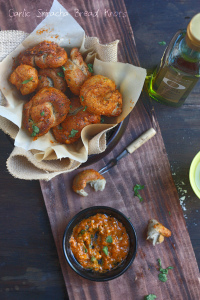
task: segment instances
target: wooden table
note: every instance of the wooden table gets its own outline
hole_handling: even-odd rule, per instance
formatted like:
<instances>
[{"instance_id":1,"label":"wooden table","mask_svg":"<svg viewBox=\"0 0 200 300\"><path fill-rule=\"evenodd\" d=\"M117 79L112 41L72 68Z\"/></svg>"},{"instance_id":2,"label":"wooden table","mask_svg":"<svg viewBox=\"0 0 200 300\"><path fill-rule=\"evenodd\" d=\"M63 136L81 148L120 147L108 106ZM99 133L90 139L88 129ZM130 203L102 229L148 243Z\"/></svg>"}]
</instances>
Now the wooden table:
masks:
<instances>
[{"instance_id":1,"label":"wooden table","mask_svg":"<svg viewBox=\"0 0 200 300\"><path fill-rule=\"evenodd\" d=\"M68 299L47 214L39 184L36 180L31 182L14 179L8 172L4 163L12 150L12 146L4 134L0 132L1 139L0 158L1 162L0 181L1 197L0 220L1 243L0 250L0 289L1 299ZM199 111L200 107L199 98L200 84L198 84L184 105L179 110L154 103L157 116L162 133L170 163L173 176L176 185L182 202L183 212L199 266L200 264L200 234L198 229L200 203L190 187L188 176L189 167L193 157L199 150L199 132L200 124ZM200 10L200 5L198 1L193 1L178 2L170 1L162 3L158 1L147 2L143 0L136 3L125 0L127 10L134 33L141 66L151 70L158 64L165 48L157 43L164 40L168 43L175 32L180 28L185 28L191 17ZM41 1L15 1L11 3L1 0L0 21L1 30L16 29L31 32L39 22L38 18L33 22L32 18L18 17L13 18L9 17L9 8L18 11L34 11L41 8L47 12L51 5L51 1L44 5ZM113 1L118 9L117 1Z\"/></svg>"}]
</instances>

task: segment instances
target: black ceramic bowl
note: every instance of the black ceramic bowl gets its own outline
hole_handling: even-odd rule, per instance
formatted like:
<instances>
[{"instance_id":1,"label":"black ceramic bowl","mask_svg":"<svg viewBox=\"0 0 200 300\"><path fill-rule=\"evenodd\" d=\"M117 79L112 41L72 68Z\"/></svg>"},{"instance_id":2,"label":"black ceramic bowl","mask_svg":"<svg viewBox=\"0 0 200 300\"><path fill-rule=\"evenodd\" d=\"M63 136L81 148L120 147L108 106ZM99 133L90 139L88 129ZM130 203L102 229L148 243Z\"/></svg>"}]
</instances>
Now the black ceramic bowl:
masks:
<instances>
[{"instance_id":1,"label":"black ceramic bowl","mask_svg":"<svg viewBox=\"0 0 200 300\"><path fill-rule=\"evenodd\" d=\"M121 275L129 268L133 261L135 257L137 248L137 238L135 230L132 224L125 215L124 215L119 211L113 208L105 206L94 206L83 210L74 216L67 226L64 233L63 242L63 246L64 254L68 263L73 270L79 275L87 279L94 281L106 281L114 279ZM73 228L84 219L85 219L98 213L102 213L114 217L118 220L124 225L129 236L130 243L130 247L129 252L125 260L117 267L111 270L104 273L96 272L92 270L88 270L83 268L78 262L75 258L71 250L69 241L73 231Z\"/></svg>"}]
</instances>

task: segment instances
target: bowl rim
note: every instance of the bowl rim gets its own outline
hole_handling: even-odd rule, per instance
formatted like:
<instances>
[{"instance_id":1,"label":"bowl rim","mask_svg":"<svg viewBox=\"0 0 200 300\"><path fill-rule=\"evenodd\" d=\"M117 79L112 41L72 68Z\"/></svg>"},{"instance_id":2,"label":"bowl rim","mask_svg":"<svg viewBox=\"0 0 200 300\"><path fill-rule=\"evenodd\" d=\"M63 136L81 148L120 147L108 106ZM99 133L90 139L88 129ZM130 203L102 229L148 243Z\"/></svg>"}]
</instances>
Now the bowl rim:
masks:
<instances>
[{"instance_id":1,"label":"bowl rim","mask_svg":"<svg viewBox=\"0 0 200 300\"><path fill-rule=\"evenodd\" d=\"M191 166L190 164L189 177L190 183L193 190L197 197L200 199L200 191L197 186L195 180L195 174L196 168L198 164L199 162L200 164L200 150L195 156L192 161Z\"/></svg>"},{"instance_id":2,"label":"bowl rim","mask_svg":"<svg viewBox=\"0 0 200 300\"><path fill-rule=\"evenodd\" d=\"M80 276L91 281L101 282L106 281L112 280L120 276L127 271L127 270L132 264L136 256L137 250L137 243L138 243L136 231L133 225L130 221L123 213L116 209L112 207L106 206L92 206L82 210L76 214L74 216L68 223L65 229L63 236L62 246L65 258L70 267ZM100 278L94 278L80 273L69 260L68 257L65 245L67 232L69 229L72 223L80 216L86 212L92 211L97 209L101 210L104 209L108 209L116 213L121 215L124 219L125 218L130 227L134 234L134 253L131 258L126 267L123 269L117 274L110 277ZM95 212L94 215L98 213L99 212ZM119 221L124 225L123 222Z\"/></svg>"}]
</instances>

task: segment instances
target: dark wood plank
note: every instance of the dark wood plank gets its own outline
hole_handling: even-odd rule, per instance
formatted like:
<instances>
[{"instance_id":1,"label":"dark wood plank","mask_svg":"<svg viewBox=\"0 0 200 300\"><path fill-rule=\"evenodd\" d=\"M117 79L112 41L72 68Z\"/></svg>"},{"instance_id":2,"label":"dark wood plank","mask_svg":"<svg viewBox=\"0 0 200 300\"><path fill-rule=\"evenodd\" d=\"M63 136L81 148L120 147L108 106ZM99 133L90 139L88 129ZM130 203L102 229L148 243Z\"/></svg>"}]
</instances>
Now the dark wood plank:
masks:
<instances>
[{"instance_id":1,"label":"dark wood plank","mask_svg":"<svg viewBox=\"0 0 200 300\"><path fill-rule=\"evenodd\" d=\"M43 194L45 201L65 280L70 299L95 298L100 299L120 299L124 294L127 299L131 299L133 293L139 299L149 293L154 293L161 299L171 298L196 299L200 296L198 286L198 268L194 256L188 233L187 232L181 208L179 204L178 197L172 178L165 150L160 132L159 130L157 136L140 150L128 159L129 165L126 159L115 169L107 175L109 187L103 194L90 195L87 199L82 199L71 192L71 185L73 174L67 174L59 176L49 182L41 182ZM79 277L66 265L62 249L62 234L67 223L73 215L79 211L81 207L85 208L96 204L94 203L115 207L130 215L138 234L140 248L139 249L137 258L128 272L119 278L107 284L107 290L104 283L89 282ZM90 37L96 35L96 28L102 28L98 32L98 36L102 42L110 42L118 31L122 37L122 46L119 50L119 58L125 62L132 62L132 56L136 57L133 62L137 64L137 53L133 41L127 33L126 26L130 27L127 19L125 24L114 19L107 26L103 16L85 28ZM173 226L173 238L160 247L154 248L145 241L144 236L145 226L150 217L156 217L168 227ZM116 148L111 155L115 154L130 141L151 125L141 103L139 103L132 113L127 131L120 144ZM157 275L156 263L158 256L163 260L165 265L174 265L175 269L167 283L160 288L160 282L155 279ZM132 188L137 181L146 185L146 202L142 204L133 200ZM122 2L117 6L110 1L110 10L126 10ZM79 296L76 294L77 286L82 287L82 292ZM95 11L95 6L88 6L88 11ZM94 166L98 170L103 162L99 162ZM116 285L124 288L116 290ZM81 10L86 8L80 4ZM130 51L126 45L132 46ZM144 250L146 254L146 260L144 260ZM149 273L149 265L153 267ZM168 215L170 210L172 217ZM142 290L140 285L145 286ZM106 295L109 290L109 297Z\"/></svg>"},{"instance_id":2,"label":"dark wood plank","mask_svg":"<svg viewBox=\"0 0 200 300\"><path fill-rule=\"evenodd\" d=\"M45 209L38 182L28 182L12 178L6 170L5 162L13 147L1 131L0 136L1 143L0 154L0 179L1 201L0 217L1 223L0 229L1 241L0 254L1 258L0 279L0 285L1 299L66 299L67 297L52 236L47 215ZM198 229L199 219L199 201L191 189L188 178L188 172L191 160L199 150L199 119L198 115L199 105L199 85L194 90L184 107L176 110L155 104L156 111L172 170L174 181L178 186L183 180L187 191L185 205L187 209L184 214L197 259L200 261L200 233ZM185 28L189 20L184 18L200 11L199 1L195 0L158 2L158 1L147 2L142 0L135 5L135 1L125 0L131 23L133 28L141 65L146 68L151 69L158 64L164 49L156 43L164 39L167 43L178 28ZM51 6L52 1L38 1L24 0L2 1L0 3L0 26L2 30L17 29L31 32L41 20L33 16L38 8L47 11ZM26 18L9 18L8 11L12 8L21 12L24 8L32 13L32 17ZM102 2L101 9L106 8L107 4ZM89 23L88 19L84 18L84 22ZM179 190L179 198L183 194ZM122 39L118 36L113 38ZM78 3L75 7L79 7Z\"/></svg>"}]
</instances>

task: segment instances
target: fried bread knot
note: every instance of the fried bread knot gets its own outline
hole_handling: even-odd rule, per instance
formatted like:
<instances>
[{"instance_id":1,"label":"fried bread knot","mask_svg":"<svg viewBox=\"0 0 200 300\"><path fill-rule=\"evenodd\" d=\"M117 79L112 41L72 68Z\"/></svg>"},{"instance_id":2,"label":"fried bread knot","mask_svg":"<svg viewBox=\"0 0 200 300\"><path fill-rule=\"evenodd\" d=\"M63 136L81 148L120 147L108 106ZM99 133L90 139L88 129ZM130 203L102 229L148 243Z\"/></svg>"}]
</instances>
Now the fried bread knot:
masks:
<instances>
[{"instance_id":1,"label":"fried bread knot","mask_svg":"<svg viewBox=\"0 0 200 300\"><path fill-rule=\"evenodd\" d=\"M65 119L68 112L70 108L70 100L60 91L54 88L49 87L45 87L38 92L28 103L24 104L23 111L23 116L22 123L24 128L28 130L31 134L31 136L38 137L43 135L47 133L49 129L61 123Z\"/></svg>"},{"instance_id":2,"label":"fried bread knot","mask_svg":"<svg viewBox=\"0 0 200 300\"><path fill-rule=\"evenodd\" d=\"M48 41L44 41L31 48L30 48L21 53L18 57L18 62L24 64L30 65L34 67L38 67L43 69L46 68L56 68L62 66L67 60L67 54L65 50L57 44L53 42Z\"/></svg>"},{"instance_id":3,"label":"fried bread knot","mask_svg":"<svg viewBox=\"0 0 200 300\"><path fill-rule=\"evenodd\" d=\"M91 72L90 72L86 63L85 63L81 54L78 50L78 48L73 48L70 53L70 57L67 61L63 67L66 81L72 93L76 95L79 95L81 86L82 86L85 81L91 76Z\"/></svg>"},{"instance_id":4,"label":"fried bread knot","mask_svg":"<svg viewBox=\"0 0 200 300\"><path fill-rule=\"evenodd\" d=\"M21 65L16 68L11 75L9 79L12 84L14 84L21 93L22 95L26 95L31 93L37 88L38 84L38 73L36 69L28 65L21 64Z\"/></svg>"},{"instance_id":5,"label":"fried bread knot","mask_svg":"<svg viewBox=\"0 0 200 300\"><path fill-rule=\"evenodd\" d=\"M79 139L80 138L82 129L86 126L90 124L95 124L100 123L101 119L102 118L98 115L97 115L87 112L83 106L81 106L80 102L78 96L77 98L71 99L71 107L69 113L66 118L63 122L52 129L53 130L53 134L56 140L61 143L69 144L73 143Z\"/></svg>"},{"instance_id":6,"label":"fried bread knot","mask_svg":"<svg viewBox=\"0 0 200 300\"><path fill-rule=\"evenodd\" d=\"M37 91L44 87L53 87L63 92L63 93L65 92L67 88L67 84L63 76L63 73L62 68L55 68L49 69L49 68L47 69L40 69L38 73L39 74L38 79L39 79L39 83L37 89Z\"/></svg>"},{"instance_id":7,"label":"fried bread knot","mask_svg":"<svg viewBox=\"0 0 200 300\"><path fill-rule=\"evenodd\" d=\"M116 88L115 82L106 77L99 75L95 75L88 79L82 86L80 92L80 100L83 105L87 106L87 110L92 113L100 115L104 115L109 117L118 116L122 113L122 96L120 92Z\"/></svg>"}]
</instances>

